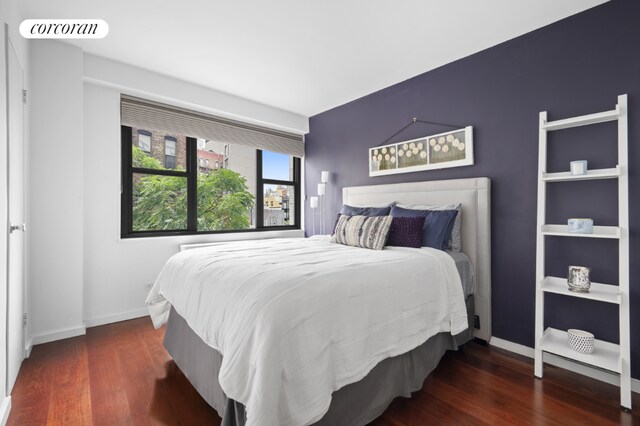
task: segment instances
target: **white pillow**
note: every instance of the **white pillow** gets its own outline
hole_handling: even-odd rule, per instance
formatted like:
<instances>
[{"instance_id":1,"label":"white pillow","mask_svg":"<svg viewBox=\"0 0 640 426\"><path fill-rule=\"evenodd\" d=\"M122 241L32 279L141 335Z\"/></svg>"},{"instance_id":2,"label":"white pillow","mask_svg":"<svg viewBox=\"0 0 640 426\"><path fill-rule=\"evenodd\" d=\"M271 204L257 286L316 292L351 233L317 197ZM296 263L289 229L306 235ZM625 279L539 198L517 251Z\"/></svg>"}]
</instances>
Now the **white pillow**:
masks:
<instances>
[{"instance_id":1,"label":"white pillow","mask_svg":"<svg viewBox=\"0 0 640 426\"><path fill-rule=\"evenodd\" d=\"M461 203L455 203L440 205L430 205L404 204L396 203L397 207L413 210L457 210L458 212L455 219L450 240L447 247L454 251L461 251L461 215L462 211L461 207Z\"/></svg>"}]
</instances>

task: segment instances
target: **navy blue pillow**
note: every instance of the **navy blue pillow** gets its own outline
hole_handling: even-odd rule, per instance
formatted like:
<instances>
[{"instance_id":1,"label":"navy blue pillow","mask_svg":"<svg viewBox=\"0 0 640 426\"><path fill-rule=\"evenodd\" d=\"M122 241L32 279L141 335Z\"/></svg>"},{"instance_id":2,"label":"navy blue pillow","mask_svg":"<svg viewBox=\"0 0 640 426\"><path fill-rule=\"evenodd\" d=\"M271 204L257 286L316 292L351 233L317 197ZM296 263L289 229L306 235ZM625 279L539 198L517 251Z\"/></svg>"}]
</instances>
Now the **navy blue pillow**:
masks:
<instances>
[{"instance_id":1,"label":"navy blue pillow","mask_svg":"<svg viewBox=\"0 0 640 426\"><path fill-rule=\"evenodd\" d=\"M391 217L425 217L425 221L423 226L422 245L442 250L446 250L449 241L451 237L454 222L457 214L457 210L416 210L400 208L394 205L391 209Z\"/></svg>"},{"instance_id":2,"label":"navy blue pillow","mask_svg":"<svg viewBox=\"0 0 640 426\"><path fill-rule=\"evenodd\" d=\"M388 239L386 245L390 246L394 246L418 248L422 247L422 231L426 217L393 217L392 220L389 231Z\"/></svg>"},{"instance_id":3,"label":"navy blue pillow","mask_svg":"<svg viewBox=\"0 0 640 426\"><path fill-rule=\"evenodd\" d=\"M384 207L356 207L343 204L340 214L344 215L355 216L371 216L369 217L378 216L388 216L390 213L391 205Z\"/></svg>"}]
</instances>

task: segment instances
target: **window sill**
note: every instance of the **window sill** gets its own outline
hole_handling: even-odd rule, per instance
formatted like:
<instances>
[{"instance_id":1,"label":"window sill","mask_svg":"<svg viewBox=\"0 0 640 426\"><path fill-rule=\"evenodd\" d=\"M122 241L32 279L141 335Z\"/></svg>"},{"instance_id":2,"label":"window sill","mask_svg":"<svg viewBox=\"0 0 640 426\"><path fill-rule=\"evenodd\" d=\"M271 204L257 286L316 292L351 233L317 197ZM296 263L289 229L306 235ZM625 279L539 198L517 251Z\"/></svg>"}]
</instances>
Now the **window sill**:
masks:
<instances>
[{"instance_id":1,"label":"window sill","mask_svg":"<svg viewBox=\"0 0 640 426\"><path fill-rule=\"evenodd\" d=\"M278 238L303 238L305 235L305 231L300 229L289 229L285 230L280 230L253 232L235 232L215 234L178 235L168 236L156 236L129 238L119 238L119 242L128 243L157 241L176 243L180 246L180 250L183 250L183 246L191 246L186 248L192 248L205 245L210 243L251 240Z\"/></svg>"}]
</instances>

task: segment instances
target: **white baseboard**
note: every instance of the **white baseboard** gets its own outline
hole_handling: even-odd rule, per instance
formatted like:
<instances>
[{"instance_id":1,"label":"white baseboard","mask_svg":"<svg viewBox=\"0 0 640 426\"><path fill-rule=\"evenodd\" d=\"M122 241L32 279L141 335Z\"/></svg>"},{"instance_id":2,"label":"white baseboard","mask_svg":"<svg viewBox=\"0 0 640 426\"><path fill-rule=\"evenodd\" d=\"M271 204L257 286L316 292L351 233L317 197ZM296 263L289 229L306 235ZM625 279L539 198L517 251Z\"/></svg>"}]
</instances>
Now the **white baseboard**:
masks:
<instances>
[{"instance_id":1,"label":"white baseboard","mask_svg":"<svg viewBox=\"0 0 640 426\"><path fill-rule=\"evenodd\" d=\"M11 396L5 396L2 401L0 405L0 424L1 426L5 426L8 420L9 415L11 408Z\"/></svg>"},{"instance_id":2,"label":"white baseboard","mask_svg":"<svg viewBox=\"0 0 640 426\"><path fill-rule=\"evenodd\" d=\"M86 328L83 324L82 326L58 330L49 331L36 336L33 336L32 341L32 345L36 345L78 336L86 334Z\"/></svg>"},{"instance_id":3,"label":"white baseboard","mask_svg":"<svg viewBox=\"0 0 640 426\"><path fill-rule=\"evenodd\" d=\"M143 317L149 315L148 310L145 308L137 310L126 312L121 313L92 319L85 320L86 327L93 327L128 320Z\"/></svg>"},{"instance_id":4,"label":"white baseboard","mask_svg":"<svg viewBox=\"0 0 640 426\"><path fill-rule=\"evenodd\" d=\"M581 364L580 364L552 354L544 353L544 362L549 364L593 378L616 386L620 385L619 375ZM509 341L494 337L490 339L490 345L533 359L535 353L534 348L532 348ZM631 378L631 390L636 393L640 393L640 380Z\"/></svg>"},{"instance_id":5,"label":"white baseboard","mask_svg":"<svg viewBox=\"0 0 640 426\"><path fill-rule=\"evenodd\" d=\"M25 358L29 357L33 346L36 345L69 338L86 334L86 328L143 317L149 315L146 308L138 310L121 313L104 317L92 319L85 321L84 326L46 332L33 337L25 345Z\"/></svg>"},{"instance_id":6,"label":"white baseboard","mask_svg":"<svg viewBox=\"0 0 640 426\"><path fill-rule=\"evenodd\" d=\"M31 338L25 343L24 354L23 353L25 359L29 358L33 347L33 339Z\"/></svg>"}]
</instances>

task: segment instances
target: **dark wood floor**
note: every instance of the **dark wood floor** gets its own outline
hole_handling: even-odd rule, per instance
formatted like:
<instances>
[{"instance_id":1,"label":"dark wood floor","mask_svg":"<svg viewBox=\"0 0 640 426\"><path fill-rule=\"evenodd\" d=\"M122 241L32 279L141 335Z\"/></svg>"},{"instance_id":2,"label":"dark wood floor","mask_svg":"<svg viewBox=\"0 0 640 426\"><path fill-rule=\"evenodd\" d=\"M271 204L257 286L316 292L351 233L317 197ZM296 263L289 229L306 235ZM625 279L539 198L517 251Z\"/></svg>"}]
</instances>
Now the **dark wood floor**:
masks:
<instances>
[{"instance_id":1,"label":"dark wood floor","mask_svg":"<svg viewBox=\"0 0 640 426\"><path fill-rule=\"evenodd\" d=\"M162 345L164 329L154 330L148 317L89 329L87 335L34 347L30 358L24 362L12 395L12 407L8 425L39 425L218 425L220 420L215 411L202 400L170 358ZM545 380L534 380L532 361L495 348L488 348L470 343L463 352L449 352L421 389L409 399L397 398L380 418L373 423L377 426L404 425L554 424L563 425L640 424L640 397L634 393L633 403L636 408L633 415L620 411L618 388L555 367L545 367Z\"/></svg>"}]
</instances>

